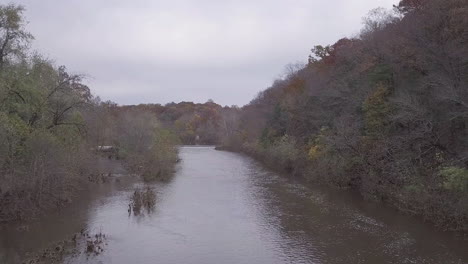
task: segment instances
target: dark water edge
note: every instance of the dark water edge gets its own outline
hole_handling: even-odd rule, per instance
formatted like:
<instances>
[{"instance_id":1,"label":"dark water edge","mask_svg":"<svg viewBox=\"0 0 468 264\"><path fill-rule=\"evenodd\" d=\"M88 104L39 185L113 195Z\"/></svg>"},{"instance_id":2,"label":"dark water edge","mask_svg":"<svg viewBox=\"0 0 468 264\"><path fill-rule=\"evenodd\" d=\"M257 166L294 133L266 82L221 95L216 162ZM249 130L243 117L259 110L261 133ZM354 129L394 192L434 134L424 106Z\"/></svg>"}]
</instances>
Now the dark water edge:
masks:
<instances>
[{"instance_id":1,"label":"dark water edge","mask_svg":"<svg viewBox=\"0 0 468 264\"><path fill-rule=\"evenodd\" d=\"M437 231L430 225L377 203L365 201L356 193L312 186L300 179L288 178L266 169L258 162L241 154L215 151L213 147L180 147L181 161L173 178L169 182L149 184L155 191L156 201L154 210L138 215L131 214L127 211L129 198L136 188L147 186L134 177L122 176L119 180L96 186L62 211L51 214L31 224L25 229L15 224L4 226L0 232L0 263L17 263L43 248L66 239L84 229L93 234L101 232L107 235L107 245L102 253L96 256L81 253L65 258L62 263L272 263L468 263L468 241L449 233Z\"/></svg>"},{"instance_id":2,"label":"dark water edge","mask_svg":"<svg viewBox=\"0 0 468 264\"><path fill-rule=\"evenodd\" d=\"M296 181L311 188L320 188L324 190L341 192L347 193L352 196L354 200L361 201L366 204L373 204L377 203L378 208L384 207L385 209L393 214L401 214L414 219L418 224L425 225L432 229L435 232L448 233L445 235L468 241L468 233L460 230L456 230L444 229L434 224L434 220L429 219L425 219L419 214L407 212L400 210L391 204L375 199L374 200L366 198L356 189L350 188L342 188L335 186L314 181L306 178L303 172L295 173L294 174L285 172L284 169L273 166L264 161L262 157L254 154L246 152L241 149L232 148L232 147L221 145L219 146L215 146L215 150L220 151L225 151L235 153L237 153L251 157L260 164L273 171L286 177Z\"/></svg>"}]
</instances>

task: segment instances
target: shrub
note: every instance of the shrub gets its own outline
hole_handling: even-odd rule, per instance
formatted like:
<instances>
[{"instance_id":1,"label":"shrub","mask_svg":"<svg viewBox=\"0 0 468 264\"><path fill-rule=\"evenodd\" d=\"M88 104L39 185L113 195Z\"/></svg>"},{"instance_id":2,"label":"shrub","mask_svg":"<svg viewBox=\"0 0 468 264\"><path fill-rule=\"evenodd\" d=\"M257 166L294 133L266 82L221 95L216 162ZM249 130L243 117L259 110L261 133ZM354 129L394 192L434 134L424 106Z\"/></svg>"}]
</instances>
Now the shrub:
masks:
<instances>
[{"instance_id":1,"label":"shrub","mask_svg":"<svg viewBox=\"0 0 468 264\"><path fill-rule=\"evenodd\" d=\"M325 137L327 130L328 132L328 127L322 127L319 134L313 138L311 146L308 152L308 158L313 161L323 156L326 148L325 143Z\"/></svg>"},{"instance_id":2,"label":"shrub","mask_svg":"<svg viewBox=\"0 0 468 264\"><path fill-rule=\"evenodd\" d=\"M443 168L440 172L440 174L444 179L443 184L443 188L447 190L462 192L466 192L468 189L468 170L463 168L455 167L451 166L453 167L447 167Z\"/></svg>"},{"instance_id":3,"label":"shrub","mask_svg":"<svg viewBox=\"0 0 468 264\"><path fill-rule=\"evenodd\" d=\"M147 187L143 189L138 189L134 191L130 198L129 209L129 214L131 210L132 212L133 210L134 215L138 215L142 213L142 209L146 209L146 210L149 214L153 209L155 205L156 201L156 194L152 188L148 187Z\"/></svg>"},{"instance_id":4,"label":"shrub","mask_svg":"<svg viewBox=\"0 0 468 264\"><path fill-rule=\"evenodd\" d=\"M271 163L289 172L294 169L293 163L298 159L299 155L299 151L296 146L296 142L294 138L287 135L285 135L276 141L270 146L265 149L266 153L268 156Z\"/></svg>"},{"instance_id":5,"label":"shrub","mask_svg":"<svg viewBox=\"0 0 468 264\"><path fill-rule=\"evenodd\" d=\"M173 167L176 162L178 158L176 146L175 146L178 142L177 137L169 131L164 129L157 129L154 133L154 138L153 143L143 158L144 162L143 166L142 175L145 181L149 181L159 179L164 179L172 174Z\"/></svg>"}]
</instances>

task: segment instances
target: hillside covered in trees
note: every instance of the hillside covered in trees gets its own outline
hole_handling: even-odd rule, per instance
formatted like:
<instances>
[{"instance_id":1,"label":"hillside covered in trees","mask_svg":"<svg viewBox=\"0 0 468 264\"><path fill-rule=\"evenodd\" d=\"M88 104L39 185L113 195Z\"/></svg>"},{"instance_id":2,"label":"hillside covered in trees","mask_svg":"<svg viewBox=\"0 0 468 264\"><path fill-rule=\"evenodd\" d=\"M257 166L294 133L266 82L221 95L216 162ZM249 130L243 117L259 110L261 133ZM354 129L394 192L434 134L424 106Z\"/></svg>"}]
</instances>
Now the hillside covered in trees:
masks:
<instances>
[{"instance_id":1,"label":"hillside covered in trees","mask_svg":"<svg viewBox=\"0 0 468 264\"><path fill-rule=\"evenodd\" d=\"M392 10L378 9L370 13L359 36L341 39L332 45L314 47L307 65L294 70L286 77L276 81L241 110L231 134L223 139L223 145L228 148L249 153L270 165L310 180L344 188L356 189L366 197L384 202L406 212L419 215L445 229L468 231L468 2L464 0L405 0Z\"/></svg>"}]
</instances>

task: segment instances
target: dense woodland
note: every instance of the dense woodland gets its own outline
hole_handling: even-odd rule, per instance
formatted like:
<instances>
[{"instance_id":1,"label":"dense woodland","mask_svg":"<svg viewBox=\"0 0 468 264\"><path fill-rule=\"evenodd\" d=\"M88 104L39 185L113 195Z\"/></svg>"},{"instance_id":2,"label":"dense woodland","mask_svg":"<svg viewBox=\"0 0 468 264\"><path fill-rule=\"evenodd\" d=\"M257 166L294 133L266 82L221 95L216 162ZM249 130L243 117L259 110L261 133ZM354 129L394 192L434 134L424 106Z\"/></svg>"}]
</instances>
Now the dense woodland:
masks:
<instances>
[{"instance_id":1,"label":"dense woodland","mask_svg":"<svg viewBox=\"0 0 468 264\"><path fill-rule=\"evenodd\" d=\"M244 107L223 107L210 100L204 104L190 102L120 106L111 102L102 102L91 94L78 75L74 75L37 54L31 53L27 47L33 37L24 30L21 6L2 6L0 10L0 76L0 202L0 221L21 218L18 213L32 203L43 205L45 201L59 203L66 200L78 182L95 173L95 146L111 145L119 147L127 167L149 179L168 174L175 159L174 144L215 144L227 149L246 153L275 168L316 183L359 191L365 198L380 201L408 213L418 215L444 229L468 232L468 0L404 0L392 9L375 9L364 20L364 27L358 36L342 39L331 45L314 47L306 65L289 67L285 77L277 80Z\"/></svg>"},{"instance_id":2,"label":"dense woodland","mask_svg":"<svg viewBox=\"0 0 468 264\"><path fill-rule=\"evenodd\" d=\"M29 49L33 36L25 30L25 21L23 15L23 7L11 4L0 6L0 223L33 217L47 210L61 206L69 202L78 189L82 188L86 182L93 181L103 173L99 162L101 155L98 150L103 146L112 146L119 151L118 157L131 172L140 174L147 180L167 177L171 173L172 165L177 159L175 137L162 127L154 115L138 111L117 111L114 104L110 102L101 102L82 81L82 76L70 73L64 66L56 67L52 61Z\"/></svg>"},{"instance_id":3,"label":"dense woodland","mask_svg":"<svg viewBox=\"0 0 468 264\"><path fill-rule=\"evenodd\" d=\"M248 153L271 165L313 181L340 187L358 190L363 196L384 202L406 212L419 215L445 229L468 231L468 0L405 0L392 10L374 9L364 21L364 27L358 37L341 39L332 45L314 47L307 65L294 70L286 77L276 81L241 110L238 124L233 134L223 142L225 146Z\"/></svg>"}]
</instances>

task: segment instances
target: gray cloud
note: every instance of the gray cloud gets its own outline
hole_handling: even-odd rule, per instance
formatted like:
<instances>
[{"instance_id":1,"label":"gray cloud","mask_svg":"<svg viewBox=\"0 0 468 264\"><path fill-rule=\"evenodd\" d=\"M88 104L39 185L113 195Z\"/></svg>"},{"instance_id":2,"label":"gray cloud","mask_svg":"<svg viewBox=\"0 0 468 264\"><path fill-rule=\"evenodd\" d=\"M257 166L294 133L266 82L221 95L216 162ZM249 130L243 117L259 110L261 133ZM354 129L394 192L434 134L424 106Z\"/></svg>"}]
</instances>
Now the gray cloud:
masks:
<instances>
[{"instance_id":1,"label":"gray cloud","mask_svg":"<svg viewBox=\"0 0 468 264\"><path fill-rule=\"evenodd\" d=\"M88 83L95 94L122 104L151 103L164 103L174 101L190 101L203 102L210 98L222 104L230 105L235 104L242 105L250 101L254 95L271 84L273 79L280 74L286 64L306 60L312 46L316 44L330 44L343 37L358 33L361 26L362 17L371 9L381 6L389 8L399 0L236 0L173 0L169 1L153 0L115 0L111 1L97 0L17 0L27 8L28 30L36 36L33 47L58 63L66 65L70 71L89 75Z\"/></svg>"}]
</instances>

